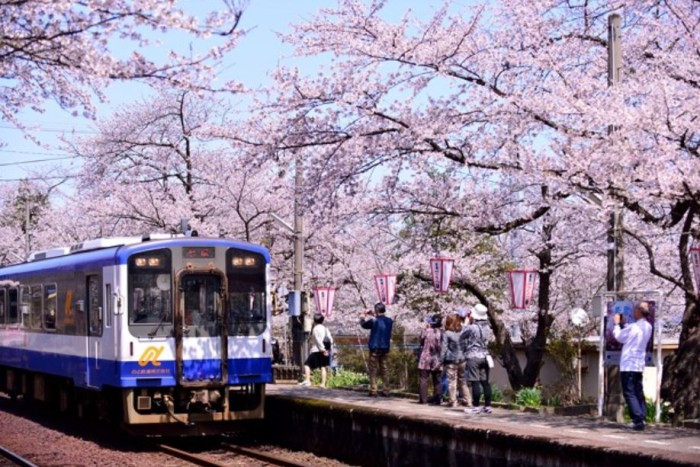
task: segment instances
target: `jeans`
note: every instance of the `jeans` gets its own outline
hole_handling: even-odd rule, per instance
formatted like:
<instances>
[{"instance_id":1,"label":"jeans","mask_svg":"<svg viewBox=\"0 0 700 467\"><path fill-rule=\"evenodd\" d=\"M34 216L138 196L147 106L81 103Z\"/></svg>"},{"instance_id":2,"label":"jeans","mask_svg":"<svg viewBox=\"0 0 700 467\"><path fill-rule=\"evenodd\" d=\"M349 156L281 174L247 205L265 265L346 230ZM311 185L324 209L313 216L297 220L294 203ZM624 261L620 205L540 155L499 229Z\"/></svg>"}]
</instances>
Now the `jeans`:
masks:
<instances>
[{"instance_id":1,"label":"jeans","mask_svg":"<svg viewBox=\"0 0 700 467\"><path fill-rule=\"evenodd\" d=\"M387 368L388 352L381 352L370 351L369 361L370 393L377 393L377 375L381 377L383 385L383 393L388 394L389 390L388 377L387 379L388 370Z\"/></svg>"},{"instance_id":2,"label":"jeans","mask_svg":"<svg viewBox=\"0 0 700 467\"><path fill-rule=\"evenodd\" d=\"M622 371L620 375L623 394L631 415L632 420L635 425L643 425L646 415L646 401L643 391L642 378L643 372L636 372Z\"/></svg>"}]
</instances>

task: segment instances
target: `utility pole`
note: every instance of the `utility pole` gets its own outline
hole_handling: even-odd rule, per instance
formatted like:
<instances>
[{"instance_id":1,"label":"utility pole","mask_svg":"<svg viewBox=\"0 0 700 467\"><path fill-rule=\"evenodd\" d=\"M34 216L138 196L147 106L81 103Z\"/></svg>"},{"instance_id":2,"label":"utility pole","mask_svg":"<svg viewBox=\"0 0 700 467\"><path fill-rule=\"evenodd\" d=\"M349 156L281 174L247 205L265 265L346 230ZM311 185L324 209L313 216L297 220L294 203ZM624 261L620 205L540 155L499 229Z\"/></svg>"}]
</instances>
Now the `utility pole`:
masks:
<instances>
[{"instance_id":1,"label":"utility pole","mask_svg":"<svg viewBox=\"0 0 700 467\"><path fill-rule=\"evenodd\" d=\"M301 311L302 305L303 273L303 211L302 207L303 185L303 168L301 160L301 155L297 151L295 159L294 215L294 262L293 281L294 307L297 307L298 313L291 313L290 320L290 330L292 338L292 344L293 364L297 365L301 368L306 356L305 335L303 325L303 319Z\"/></svg>"},{"instance_id":2,"label":"utility pole","mask_svg":"<svg viewBox=\"0 0 700 467\"><path fill-rule=\"evenodd\" d=\"M30 201L28 196L23 199L25 207L25 260L28 259L31 252L31 245L30 222Z\"/></svg>"},{"instance_id":3,"label":"utility pole","mask_svg":"<svg viewBox=\"0 0 700 467\"><path fill-rule=\"evenodd\" d=\"M624 289L624 275L623 240L622 233L623 223L622 212L616 208L610 216L607 240L608 245L607 258L607 292L616 292L615 299L620 299L617 293ZM621 18L619 14L613 13L608 18L608 87L620 86L623 72L621 46ZM620 382L619 366L610 364L607 368L607 393L606 415L618 422L623 422L623 400ZM615 124L611 124L608 128L608 134L612 135L616 130Z\"/></svg>"}]
</instances>

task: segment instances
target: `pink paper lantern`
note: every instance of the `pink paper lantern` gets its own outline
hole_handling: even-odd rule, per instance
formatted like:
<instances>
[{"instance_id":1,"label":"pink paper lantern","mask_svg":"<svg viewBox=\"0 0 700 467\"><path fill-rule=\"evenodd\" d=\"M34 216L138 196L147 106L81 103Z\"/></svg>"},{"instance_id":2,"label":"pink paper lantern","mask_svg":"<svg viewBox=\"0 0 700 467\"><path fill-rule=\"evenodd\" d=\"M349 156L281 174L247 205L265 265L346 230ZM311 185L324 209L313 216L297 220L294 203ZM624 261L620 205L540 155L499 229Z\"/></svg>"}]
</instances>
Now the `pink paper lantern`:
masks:
<instances>
[{"instance_id":1,"label":"pink paper lantern","mask_svg":"<svg viewBox=\"0 0 700 467\"><path fill-rule=\"evenodd\" d=\"M434 288L435 292L442 293L447 293L451 279L454 263L454 259L438 257L438 258L430 258L430 265Z\"/></svg>"},{"instance_id":2,"label":"pink paper lantern","mask_svg":"<svg viewBox=\"0 0 700 467\"><path fill-rule=\"evenodd\" d=\"M506 272L510 288L511 304L512 309L524 309L528 308L531 302L535 284L539 273L535 270L511 270Z\"/></svg>"},{"instance_id":3,"label":"pink paper lantern","mask_svg":"<svg viewBox=\"0 0 700 467\"><path fill-rule=\"evenodd\" d=\"M312 289L314 293L314 298L317 312L323 315L327 319L332 318L334 301L336 290L334 287L316 287Z\"/></svg>"},{"instance_id":4,"label":"pink paper lantern","mask_svg":"<svg viewBox=\"0 0 700 467\"><path fill-rule=\"evenodd\" d=\"M397 276L396 274L376 274L374 278L379 301L387 305L393 304L396 290Z\"/></svg>"}]
</instances>

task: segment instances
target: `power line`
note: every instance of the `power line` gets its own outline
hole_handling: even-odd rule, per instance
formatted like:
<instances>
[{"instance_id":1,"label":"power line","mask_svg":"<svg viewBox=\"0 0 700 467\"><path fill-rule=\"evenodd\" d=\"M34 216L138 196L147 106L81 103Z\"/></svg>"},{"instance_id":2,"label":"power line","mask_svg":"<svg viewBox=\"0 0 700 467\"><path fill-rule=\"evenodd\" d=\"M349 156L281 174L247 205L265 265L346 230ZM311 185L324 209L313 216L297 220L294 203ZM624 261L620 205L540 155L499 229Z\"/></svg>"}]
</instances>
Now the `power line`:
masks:
<instances>
[{"instance_id":1,"label":"power line","mask_svg":"<svg viewBox=\"0 0 700 467\"><path fill-rule=\"evenodd\" d=\"M70 129L60 129L42 128L38 129L24 128L13 127L15 126L0 125L0 129L5 129L16 130L26 132L39 132L62 133L71 133L82 134L95 135L100 133L95 131L91 131Z\"/></svg>"},{"instance_id":2,"label":"power line","mask_svg":"<svg viewBox=\"0 0 700 467\"><path fill-rule=\"evenodd\" d=\"M66 175L64 176L60 176L38 177L19 178L15 179L0 179L0 182L10 182L33 181L43 181L64 179L77 178L79 175Z\"/></svg>"},{"instance_id":3,"label":"power line","mask_svg":"<svg viewBox=\"0 0 700 467\"><path fill-rule=\"evenodd\" d=\"M43 159L24 161L1 163L0 162L0 166L17 166L27 164L47 162L62 160L71 159L78 157L74 155L75 156L70 156L62 157L47 159Z\"/></svg>"},{"instance_id":4,"label":"power line","mask_svg":"<svg viewBox=\"0 0 700 467\"><path fill-rule=\"evenodd\" d=\"M52 155L57 156L65 156L69 154L65 153L53 153L49 152L29 151L23 151L4 149L0 149L0 152L9 153L21 154L40 155L44 155L48 156Z\"/></svg>"}]
</instances>

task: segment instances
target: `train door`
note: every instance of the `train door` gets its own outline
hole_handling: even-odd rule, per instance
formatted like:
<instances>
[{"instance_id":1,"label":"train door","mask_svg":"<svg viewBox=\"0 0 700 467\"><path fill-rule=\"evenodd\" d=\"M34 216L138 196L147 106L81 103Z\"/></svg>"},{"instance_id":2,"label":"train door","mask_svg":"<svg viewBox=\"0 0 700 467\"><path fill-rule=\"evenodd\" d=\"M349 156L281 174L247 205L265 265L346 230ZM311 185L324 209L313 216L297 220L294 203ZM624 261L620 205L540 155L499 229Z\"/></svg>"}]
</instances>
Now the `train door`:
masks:
<instances>
[{"instance_id":1,"label":"train door","mask_svg":"<svg viewBox=\"0 0 700 467\"><path fill-rule=\"evenodd\" d=\"M86 350L86 385L90 387L94 387L98 386L97 381L101 369L100 360L102 355L101 342L101 338L103 331L103 314L101 288L102 289L100 276L96 274L86 276L86 319L87 323Z\"/></svg>"},{"instance_id":2,"label":"train door","mask_svg":"<svg viewBox=\"0 0 700 467\"><path fill-rule=\"evenodd\" d=\"M225 275L212 271L201 272L188 270L178 275L178 294L175 332L176 342L177 376L180 384L187 386L195 386L217 382L225 382L227 378L227 338L224 311Z\"/></svg>"}]
</instances>

